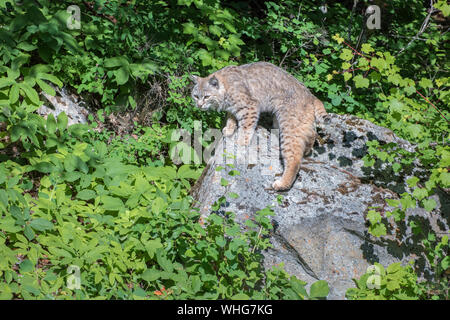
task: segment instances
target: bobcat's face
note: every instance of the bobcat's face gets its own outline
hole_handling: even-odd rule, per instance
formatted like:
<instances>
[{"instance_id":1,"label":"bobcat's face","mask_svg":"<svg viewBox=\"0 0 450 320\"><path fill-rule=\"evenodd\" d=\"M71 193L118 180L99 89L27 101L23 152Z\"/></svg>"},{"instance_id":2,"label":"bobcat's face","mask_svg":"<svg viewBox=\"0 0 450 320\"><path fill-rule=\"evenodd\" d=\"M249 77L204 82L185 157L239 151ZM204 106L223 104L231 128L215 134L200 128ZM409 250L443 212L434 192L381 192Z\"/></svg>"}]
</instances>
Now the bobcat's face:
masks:
<instances>
[{"instance_id":1,"label":"bobcat's face","mask_svg":"<svg viewBox=\"0 0 450 320\"><path fill-rule=\"evenodd\" d=\"M225 90L223 86L215 76L204 78L198 77L193 75L191 78L194 81L195 85L192 91L192 97L198 107L203 110L214 109L218 110L221 109L224 99L224 94Z\"/></svg>"}]
</instances>

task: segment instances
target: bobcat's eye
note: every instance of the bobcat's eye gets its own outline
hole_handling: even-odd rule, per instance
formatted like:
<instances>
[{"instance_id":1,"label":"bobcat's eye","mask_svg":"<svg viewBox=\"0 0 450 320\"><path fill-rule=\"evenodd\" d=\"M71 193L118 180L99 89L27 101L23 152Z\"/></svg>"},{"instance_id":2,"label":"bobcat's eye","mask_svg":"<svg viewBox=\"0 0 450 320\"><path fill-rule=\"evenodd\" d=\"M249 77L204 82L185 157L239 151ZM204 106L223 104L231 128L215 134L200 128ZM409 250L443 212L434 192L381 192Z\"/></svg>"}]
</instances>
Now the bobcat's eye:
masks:
<instances>
[{"instance_id":1,"label":"bobcat's eye","mask_svg":"<svg viewBox=\"0 0 450 320\"><path fill-rule=\"evenodd\" d=\"M195 93L194 97L197 101L199 98L200 97L196 94Z\"/></svg>"},{"instance_id":2,"label":"bobcat's eye","mask_svg":"<svg viewBox=\"0 0 450 320\"><path fill-rule=\"evenodd\" d=\"M205 95L204 98L205 100L211 97L209 96L211 95Z\"/></svg>"}]
</instances>

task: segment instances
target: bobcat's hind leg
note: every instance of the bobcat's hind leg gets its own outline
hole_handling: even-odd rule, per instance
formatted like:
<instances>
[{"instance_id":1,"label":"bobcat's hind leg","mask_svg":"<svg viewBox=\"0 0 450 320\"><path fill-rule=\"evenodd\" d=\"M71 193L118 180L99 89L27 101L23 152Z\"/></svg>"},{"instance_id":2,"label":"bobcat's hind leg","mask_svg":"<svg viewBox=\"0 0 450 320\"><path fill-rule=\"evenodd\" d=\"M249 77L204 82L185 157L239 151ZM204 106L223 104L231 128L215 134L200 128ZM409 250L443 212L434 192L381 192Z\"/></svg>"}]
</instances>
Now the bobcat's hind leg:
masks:
<instances>
[{"instance_id":1,"label":"bobcat's hind leg","mask_svg":"<svg viewBox=\"0 0 450 320\"><path fill-rule=\"evenodd\" d=\"M292 185L300 168L300 165L302 157L297 155L296 157L293 157L285 160L285 165L282 177L274 182L272 185L272 188L277 191L281 191L289 189Z\"/></svg>"},{"instance_id":2,"label":"bobcat's hind leg","mask_svg":"<svg viewBox=\"0 0 450 320\"><path fill-rule=\"evenodd\" d=\"M277 191L286 190L290 188L294 182L299 171L301 162L305 153L311 149L315 137L314 122L314 115L305 115L301 121L297 118L289 117L284 121L280 118L280 136L281 150L284 166L284 170L282 176L272 184L272 188Z\"/></svg>"}]
</instances>

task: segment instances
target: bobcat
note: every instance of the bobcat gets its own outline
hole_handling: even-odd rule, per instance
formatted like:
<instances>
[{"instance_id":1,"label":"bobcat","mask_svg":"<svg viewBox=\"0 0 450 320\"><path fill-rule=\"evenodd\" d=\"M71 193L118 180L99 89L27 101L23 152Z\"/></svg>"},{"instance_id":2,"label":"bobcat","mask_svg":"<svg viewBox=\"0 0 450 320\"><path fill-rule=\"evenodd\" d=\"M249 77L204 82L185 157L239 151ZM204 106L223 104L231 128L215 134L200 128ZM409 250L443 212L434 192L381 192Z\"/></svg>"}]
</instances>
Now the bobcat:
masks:
<instances>
[{"instance_id":1,"label":"bobcat","mask_svg":"<svg viewBox=\"0 0 450 320\"><path fill-rule=\"evenodd\" d=\"M249 145L254 132L261 112L270 112L274 114L279 125L281 150L284 166L284 171L281 177L272 184L272 188L277 191L290 189L299 170L304 153L308 153L314 143L316 134L315 129L315 121L327 115L322 102L315 97L304 85L291 75L282 69L270 63L264 62L257 62L239 66L229 66L215 72L204 78L192 75L191 78L195 85L192 91L192 97L199 108L203 110L214 109L220 111L226 111L229 115L223 132L224 136L231 136L237 129L237 144L242 145Z\"/></svg>"}]
</instances>

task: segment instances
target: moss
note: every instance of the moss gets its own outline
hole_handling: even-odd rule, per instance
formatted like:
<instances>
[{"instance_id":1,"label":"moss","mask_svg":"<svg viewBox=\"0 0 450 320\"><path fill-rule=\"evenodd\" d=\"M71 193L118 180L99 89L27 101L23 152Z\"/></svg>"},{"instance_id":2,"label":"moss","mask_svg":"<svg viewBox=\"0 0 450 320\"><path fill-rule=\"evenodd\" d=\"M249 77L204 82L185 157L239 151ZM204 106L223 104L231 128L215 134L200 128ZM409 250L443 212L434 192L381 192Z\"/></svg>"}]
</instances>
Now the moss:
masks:
<instances>
[{"instance_id":1,"label":"moss","mask_svg":"<svg viewBox=\"0 0 450 320\"><path fill-rule=\"evenodd\" d=\"M326 152L326 150L324 146L318 146L320 147L316 147L315 150L315 152L316 150L318 154L322 154Z\"/></svg>"},{"instance_id":2,"label":"moss","mask_svg":"<svg viewBox=\"0 0 450 320\"><path fill-rule=\"evenodd\" d=\"M353 163L354 162L350 159L344 156L340 156L337 160L339 162L339 166L343 167L344 166L351 166Z\"/></svg>"},{"instance_id":3,"label":"moss","mask_svg":"<svg viewBox=\"0 0 450 320\"><path fill-rule=\"evenodd\" d=\"M352 155L356 158L360 159L364 157L367 153L367 149L368 149L366 145L365 145L360 148L354 148L352 151Z\"/></svg>"},{"instance_id":4,"label":"moss","mask_svg":"<svg viewBox=\"0 0 450 320\"><path fill-rule=\"evenodd\" d=\"M359 138L358 137L353 131L345 131L344 133L343 142L343 146L347 148L349 148L353 145L350 144L355 140Z\"/></svg>"}]
</instances>

